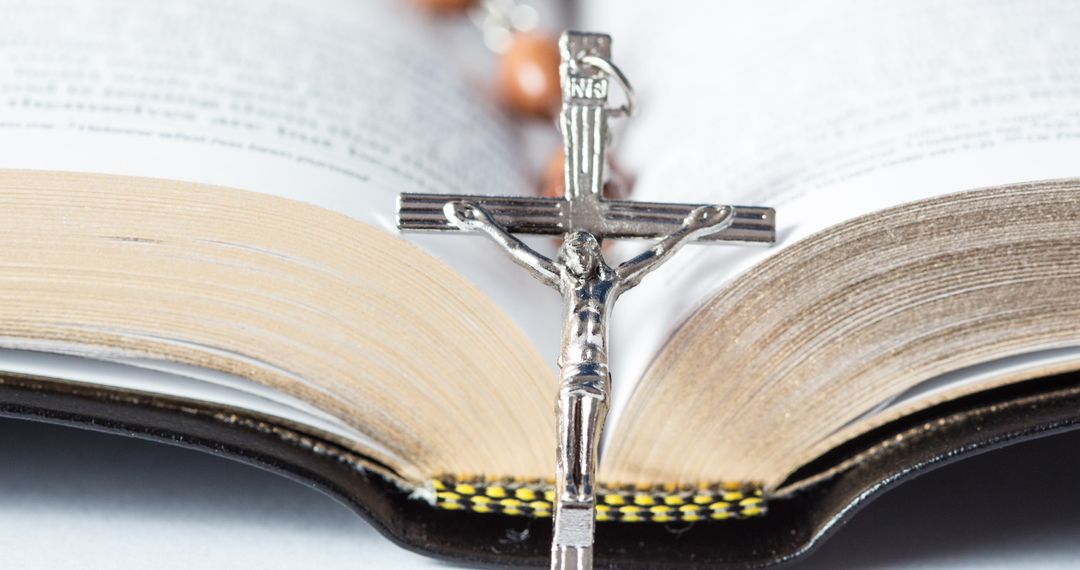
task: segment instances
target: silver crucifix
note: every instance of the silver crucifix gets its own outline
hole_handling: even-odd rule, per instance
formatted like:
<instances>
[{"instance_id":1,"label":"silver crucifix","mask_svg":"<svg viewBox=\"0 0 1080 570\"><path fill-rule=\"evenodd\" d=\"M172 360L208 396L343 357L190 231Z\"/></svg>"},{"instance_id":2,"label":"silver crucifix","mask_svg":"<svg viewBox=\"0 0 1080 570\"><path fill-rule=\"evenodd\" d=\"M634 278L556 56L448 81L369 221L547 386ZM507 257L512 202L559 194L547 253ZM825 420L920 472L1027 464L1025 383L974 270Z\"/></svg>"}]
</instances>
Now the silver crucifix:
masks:
<instances>
[{"instance_id":1,"label":"silver crucifix","mask_svg":"<svg viewBox=\"0 0 1080 570\"><path fill-rule=\"evenodd\" d=\"M565 322L559 364L561 384L557 402L558 441L555 513L551 568L561 570L591 568L595 518L594 478L600 440L609 405L611 382L608 366L607 340L610 312L616 299L674 254L682 245L695 240L771 243L775 238L774 212L771 208L653 203L607 200L601 196L608 139L607 118L632 114L635 98L627 80L610 59L610 37L602 34L565 32L560 39L563 102L559 124L564 140L566 197L544 198L403 194L399 198L398 225L401 230L478 232L490 237L533 276L563 294ZM599 241L606 238L661 238L649 250L613 268L604 261ZM564 235L556 260L543 256L515 237L515 233ZM626 93L628 103L618 108L608 108L609 85L614 79Z\"/></svg>"}]
</instances>

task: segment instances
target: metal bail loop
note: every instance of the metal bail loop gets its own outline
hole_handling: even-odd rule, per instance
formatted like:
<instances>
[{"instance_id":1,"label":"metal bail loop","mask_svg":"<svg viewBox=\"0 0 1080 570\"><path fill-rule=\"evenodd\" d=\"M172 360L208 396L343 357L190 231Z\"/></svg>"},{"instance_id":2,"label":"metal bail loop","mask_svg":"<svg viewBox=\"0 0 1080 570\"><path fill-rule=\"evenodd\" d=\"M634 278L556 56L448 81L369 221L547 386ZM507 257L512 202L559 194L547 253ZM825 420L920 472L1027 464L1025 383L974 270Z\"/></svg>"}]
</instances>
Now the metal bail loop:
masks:
<instances>
[{"instance_id":1,"label":"metal bail loop","mask_svg":"<svg viewBox=\"0 0 1080 570\"><path fill-rule=\"evenodd\" d=\"M621 106L608 108L608 116L613 118L633 116L636 112L637 103L636 94L629 81L621 69L608 59L595 55L584 55L576 60L581 64L587 65L601 71L608 76L615 79L621 88L627 101Z\"/></svg>"}]
</instances>

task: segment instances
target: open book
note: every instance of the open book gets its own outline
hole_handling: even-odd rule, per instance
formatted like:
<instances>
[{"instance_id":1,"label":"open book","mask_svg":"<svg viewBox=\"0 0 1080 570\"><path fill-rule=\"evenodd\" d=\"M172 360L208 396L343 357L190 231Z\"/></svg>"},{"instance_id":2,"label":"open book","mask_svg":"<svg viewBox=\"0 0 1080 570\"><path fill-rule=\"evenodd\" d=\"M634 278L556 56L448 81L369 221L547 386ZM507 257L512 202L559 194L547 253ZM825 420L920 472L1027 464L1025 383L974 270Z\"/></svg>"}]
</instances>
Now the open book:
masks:
<instances>
[{"instance_id":1,"label":"open book","mask_svg":"<svg viewBox=\"0 0 1080 570\"><path fill-rule=\"evenodd\" d=\"M458 45L469 33L392 0L236 2L15 1L0 22L3 106L0 130L0 355L1 413L108 429L203 447L290 474L346 499L399 543L436 555L489 562L541 563L547 555L553 462L559 299L483 240L464 236L402 236L394 228L398 193L531 194L538 146L559 144L554 130L520 126L499 111L484 76L488 55ZM769 205L778 211L779 244L768 249L693 244L624 298L612 321L614 401L601 464L598 564L764 564L802 553L885 481L989 445L1067 428L1077 421L1080 357L1080 112L1079 9L1068 2L804 3L790 5L657 3L630 9L614 0L583 0L571 25L612 33L615 59L638 86L643 113L620 127L617 159L635 177L634 200ZM627 243L606 254L623 259L645 244Z\"/></svg>"}]
</instances>

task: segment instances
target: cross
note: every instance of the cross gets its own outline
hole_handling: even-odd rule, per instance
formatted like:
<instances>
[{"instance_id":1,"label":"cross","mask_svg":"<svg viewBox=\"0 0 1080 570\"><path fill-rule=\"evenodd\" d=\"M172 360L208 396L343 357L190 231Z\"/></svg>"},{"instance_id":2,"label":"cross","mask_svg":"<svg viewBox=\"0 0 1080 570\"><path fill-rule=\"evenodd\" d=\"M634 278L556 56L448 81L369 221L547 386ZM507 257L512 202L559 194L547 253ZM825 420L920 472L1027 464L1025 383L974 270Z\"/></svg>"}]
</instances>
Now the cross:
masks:
<instances>
[{"instance_id":1,"label":"cross","mask_svg":"<svg viewBox=\"0 0 1080 570\"><path fill-rule=\"evenodd\" d=\"M610 35L566 31L560 39L563 103L558 124L564 140L564 198L512 197L402 193L398 205L398 228L404 231L475 232L487 235L536 278L560 292L564 299L565 325L558 364L561 378L557 406L559 442L557 448L555 514L551 566L552 570L591 569L595 518L594 478L599 445L610 399L607 347L608 320L615 300L690 241L771 243L776 239L773 208L639 202L602 198L609 117L628 115L633 111L633 93L626 78L610 60ZM649 250L613 268L605 262L598 242L604 239L660 238ZM556 259L547 258L520 241L514 234L562 235L564 240ZM618 108L608 108L610 80L616 80L627 96L627 104Z\"/></svg>"}]
</instances>

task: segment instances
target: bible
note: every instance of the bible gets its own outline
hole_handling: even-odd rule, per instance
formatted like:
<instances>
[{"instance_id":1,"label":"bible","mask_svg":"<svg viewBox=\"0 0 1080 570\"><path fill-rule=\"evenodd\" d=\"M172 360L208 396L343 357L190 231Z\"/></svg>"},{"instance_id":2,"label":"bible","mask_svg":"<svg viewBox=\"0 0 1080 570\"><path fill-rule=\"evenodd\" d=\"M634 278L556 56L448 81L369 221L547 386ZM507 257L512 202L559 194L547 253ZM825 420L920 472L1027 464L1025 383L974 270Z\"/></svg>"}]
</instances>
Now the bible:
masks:
<instances>
[{"instance_id":1,"label":"bible","mask_svg":"<svg viewBox=\"0 0 1080 570\"><path fill-rule=\"evenodd\" d=\"M416 196L530 194L543 163L534 152L562 144L551 125L522 124L507 117L487 88L489 55L460 40L468 31L397 2L174 3L166 7L111 0L13 3L3 22L4 112L0 119L0 288L0 414L135 435L223 454L310 483L352 506L393 541L427 554L468 563L542 566L547 561L554 504L554 398L560 384L552 363L563 315L557 296L510 264L490 240L400 233L396 216L398 194L415 197L415 207L453 224L455 213ZM1079 199L1080 103L1074 33L1080 11L1068 3L814 4L775 7L720 3L626 7L611 0L582 0L572 14L557 3L541 6L558 27L580 26L613 33L615 57L639 87L641 115L617 127L614 160L634 178L633 201L654 204L767 204L776 208L776 246L751 247L706 243L689 246L626 294L610 327L611 406L598 469L595 560L599 567L749 567L789 561L809 551L865 502L908 477L985 449L1069 429L1080 419ZM646 239L614 243L604 258L632 261L654 244ZM522 238L547 260L557 251L548 236ZM762 231L735 218L724 231Z\"/></svg>"}]
</instances>

